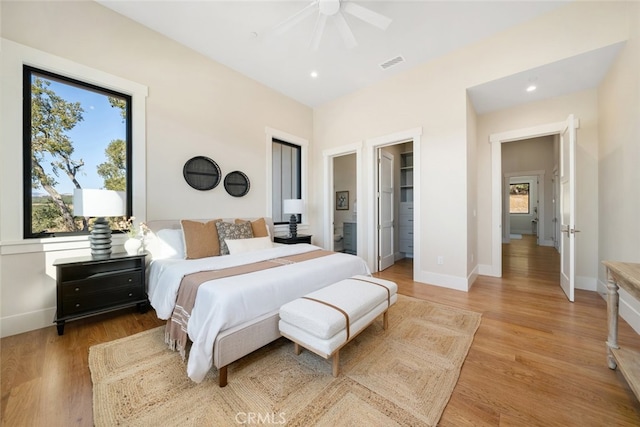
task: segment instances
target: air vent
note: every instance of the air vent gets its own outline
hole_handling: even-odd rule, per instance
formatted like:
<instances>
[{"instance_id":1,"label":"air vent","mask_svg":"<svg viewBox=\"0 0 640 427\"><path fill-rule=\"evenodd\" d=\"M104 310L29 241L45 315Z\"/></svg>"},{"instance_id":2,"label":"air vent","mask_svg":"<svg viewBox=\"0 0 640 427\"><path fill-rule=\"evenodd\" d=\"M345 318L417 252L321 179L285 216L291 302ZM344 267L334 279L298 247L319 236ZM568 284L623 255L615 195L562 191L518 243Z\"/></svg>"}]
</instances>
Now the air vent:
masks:
<instances>
[{"instance_id":1,"label":"air vent","mask_svg":"<svg viewBox=\"0 0 640 427\"><path fill-rule=\"evenodd\" d=\"M384 70L386 70L399 64L405 62L405 59L400 55L386 61L385 62L380 64L380 67Z\"/></svg>"}]
</instances>

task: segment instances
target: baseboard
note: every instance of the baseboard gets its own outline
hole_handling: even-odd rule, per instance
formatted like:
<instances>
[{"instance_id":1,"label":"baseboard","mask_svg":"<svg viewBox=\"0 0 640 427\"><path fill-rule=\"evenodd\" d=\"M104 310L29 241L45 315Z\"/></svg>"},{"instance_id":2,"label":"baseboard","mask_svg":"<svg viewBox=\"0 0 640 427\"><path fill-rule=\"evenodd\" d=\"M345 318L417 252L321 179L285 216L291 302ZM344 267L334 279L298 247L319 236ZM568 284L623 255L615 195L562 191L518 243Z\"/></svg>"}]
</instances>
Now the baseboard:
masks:
<instances>
[{"instance_id":1,"label":"baseboard","mask_svg":"<svg viewBox=\"0 0 640 427\"><path fill-rule=\"evenodd\" d=\"M575 288L577 289L593 291L598 291L597 279L592 277L576 276L575 279Z\"/></svg>"},{"instance_id":2,"label":"baseboard","mask_svg":"<svg viewBox=\"0 0 640 427\"><path fill-rule=\"evenodd\" d=\"M640 301L634 298L623 289L619 289L619 315L640 335ZM599 280L597 282L597 291L606 301L608 292L606 284Z\"/></svg>"},{"instance_id":3,"label":"baseboard","mask_svg":"<svg viewBox=\"0 0 640 427\"><path fill-rule=\"evenodd\" d=\"M554 241L549 239L545 240L541 239L539 241L539 245L541 246L554 247Z\"/></svg>"},{"instance_id":4,"label":"baseboard","mask_svg":"<svg viewBox=\"0 0 640 427\"><path fill-rule=\"evenodd\" d=\"M53 325L53 321L56 311L56 307L45 309L27 313L22 313L18 315L4 317L0 319L0 336L5 337L15 335L26 332L51 326Z\"/></svg>"},{"instance_id":5,"label":"baseboard","mask_svg":"<svg viewBox=\"0 0 640 427\"><path fill-rule=\"evenodd\" d=\"M438 286L446 288L468 292L470 285L467 278L463 277L440 274L426 271L422 271L415 280L422 283Z\"/></svg>"},{"instance_id":6,"label":"baseboard","mask_svg":"<svg viewBox=\"0 0 640 427\"><path fill-rule=\"evenodd\" d=\"M471 272L467 277L467 284L468 284L467 288L470 289L473 285L477 278L479 274L479 269L478 265L476 265Z\"/></svg>"},{"instance_id":7,"label":"baseboard","mask_svg":"<svg viewBox=\"0 0 640 427\"><path fill-rule=\"evenodd\" d=\"M497 273L493 271L493 265L480 264L476 267L478 268L478 274L480 275L494 277L501 277L501 273Z\"/></svg>"}]
</instances>

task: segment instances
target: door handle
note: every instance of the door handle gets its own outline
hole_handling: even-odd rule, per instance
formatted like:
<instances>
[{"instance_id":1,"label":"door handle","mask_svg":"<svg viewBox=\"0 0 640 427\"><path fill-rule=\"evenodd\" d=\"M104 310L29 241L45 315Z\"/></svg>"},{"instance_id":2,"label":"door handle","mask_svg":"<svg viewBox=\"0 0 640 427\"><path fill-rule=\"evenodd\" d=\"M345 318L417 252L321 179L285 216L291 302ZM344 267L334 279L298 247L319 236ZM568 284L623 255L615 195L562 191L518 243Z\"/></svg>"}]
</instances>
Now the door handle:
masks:
<instances>
[{"instance_id":1,"label":"door handle","mask_svg":"<svg viewBox=\"0 0 640 427\"><path fill-rule=\"evenodd\" d=\"M576 229L572 229L570 230L571 234L574 234L580 232L581 230Z\"/></svg>"},{"instance_id":2,"label":"door handle","mask_svg":"<svg viewBox=\"0 0 640 427\"><path fill-rule=\"evenodd\" d=\"M563 233L567 233L567 237L569 237L570 232L570 228L568 227L565 228L567 229L561 229L562 234Z\"/></svg>"}]
</instances>

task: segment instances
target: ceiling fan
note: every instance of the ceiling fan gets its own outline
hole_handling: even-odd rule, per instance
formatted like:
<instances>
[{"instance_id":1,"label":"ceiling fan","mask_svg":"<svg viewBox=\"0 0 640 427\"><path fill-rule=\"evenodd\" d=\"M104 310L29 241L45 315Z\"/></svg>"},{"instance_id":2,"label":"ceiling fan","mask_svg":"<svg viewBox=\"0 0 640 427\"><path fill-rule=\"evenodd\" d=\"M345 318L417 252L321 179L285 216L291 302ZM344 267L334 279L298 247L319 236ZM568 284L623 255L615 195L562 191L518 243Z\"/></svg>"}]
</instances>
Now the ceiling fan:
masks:
<instances>
[{"instance_id":1,"label":"ceiling fan","mask_svg":"<svg viewBox=\"0 0 640 427\"><path fill-rule=\"evenodd\" d=\"M392 21L391 19L370 9L351 2L343 2L340 0L313 0L311 3L290 17L274 27L273 31L278 34L282 34L312 14L317 12L318 13L310 45L312 49L317 50L324 31L324 28L328 18L332 18L341 36L346 47L350 49L356 47L358 43L345 18L343 13L349 14L361 20L382 30L386 30Z\"/></svg>"}]
</instances>

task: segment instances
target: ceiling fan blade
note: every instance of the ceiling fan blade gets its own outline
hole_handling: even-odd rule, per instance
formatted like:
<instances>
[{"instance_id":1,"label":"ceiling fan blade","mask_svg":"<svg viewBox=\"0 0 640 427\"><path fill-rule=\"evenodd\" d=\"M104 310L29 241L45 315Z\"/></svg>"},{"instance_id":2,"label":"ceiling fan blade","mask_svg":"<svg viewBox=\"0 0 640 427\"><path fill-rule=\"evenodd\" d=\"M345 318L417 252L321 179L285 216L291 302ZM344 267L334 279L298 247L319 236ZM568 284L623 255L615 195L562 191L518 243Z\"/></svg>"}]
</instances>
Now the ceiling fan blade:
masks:
<instances>
[{"instance_id":1,"label":"ceiling fan blade","mask_svg":"<svg viewBox=\"0 0 640 427\"><path fill-rule=\"evenodd\" d=\"M334 15L334 20L341 36L346 47L349 49L353 48L357 46L357 42L342 13L338 12L338 13Z\"/></svg>"},{"instance_id":2,"label":"ceiling fan blade","mask_svg":"<svg viewBox=\"0 0 640 427\"><path fill-rule=\"evenodd\" d=\"M310 4L282 22L273 27L273 31L277 34L282 34L310 15L316 11L318 3L318 0L313 0Z\"/></svg>"},{"instance_id":3,"label":"ceiling fan blade","mask_svg":"<svg viewBox=\"0 0 640 427\"><path fill-rule=\"evenodd\" d=\"M342 10L361 20L374 26L382 30L386 30L391 23L392 19L357 4L350 2L342 3Z\"/></svg>"},{"instance_id":4,"label":"ceiling fan blade","mask_svg":"<svg viewBox=\"0 0 640 427\"><path fill-rule=\"evenodd\" d=\"M324 30L327 18L327 15L320 13L316 21L313 34L310 45L311 49L316 50L318 49Z\"/></svg>"}]
</instances>

